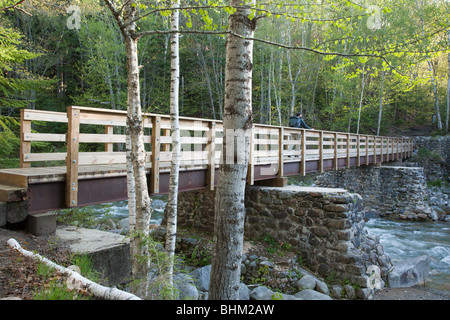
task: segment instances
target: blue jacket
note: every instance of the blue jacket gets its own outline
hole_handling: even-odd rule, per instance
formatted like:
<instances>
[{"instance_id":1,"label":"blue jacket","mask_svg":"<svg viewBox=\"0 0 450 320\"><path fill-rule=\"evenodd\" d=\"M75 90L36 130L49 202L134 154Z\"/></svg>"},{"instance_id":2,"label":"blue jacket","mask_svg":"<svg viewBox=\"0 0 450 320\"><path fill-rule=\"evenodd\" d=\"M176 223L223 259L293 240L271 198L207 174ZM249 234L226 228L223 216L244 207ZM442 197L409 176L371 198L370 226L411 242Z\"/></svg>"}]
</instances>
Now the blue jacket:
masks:
<instances>
[{"instance_id":1,"label":"blue jacket","mask_svg":"<svg viewBox=\"0 0 450 320\"><path fill-rule=\"evenodd\" d=\"M289 126L292 127L302 128L311 129L304 121L303 119L299 118L296 116L291 116L289 120Z\"/></svg>"}]
</instances>

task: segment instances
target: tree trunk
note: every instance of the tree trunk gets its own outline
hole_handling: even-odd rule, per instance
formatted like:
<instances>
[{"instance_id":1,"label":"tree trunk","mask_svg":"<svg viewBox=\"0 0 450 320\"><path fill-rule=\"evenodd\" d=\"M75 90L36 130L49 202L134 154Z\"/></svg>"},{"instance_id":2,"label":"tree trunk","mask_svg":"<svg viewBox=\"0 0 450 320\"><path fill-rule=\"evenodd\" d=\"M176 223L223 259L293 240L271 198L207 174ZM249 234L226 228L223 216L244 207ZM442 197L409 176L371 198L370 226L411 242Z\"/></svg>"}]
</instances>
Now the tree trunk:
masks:
<instances>
[{"instance_id":1,"label":"tree trunk","mask_svg":"<svg viewBox=\"0 0 450 320\"><path fill-rule=\"evenodd\" d=\"M377 135L378 137L380 133L381 121L382 116L383 98L383 86L385 74L384 70L382 73L381 85L380 102L379 108L378 123L377 131Z\"/></svg>"},{"instance_id":2,"label":"tree trunk","mask_svg":"<svg viewBox=\"0 0 450 320\"><path fill-rule=\"evenodd\" d=\"M135 213L130 212L130 239L131 265L131 271L133 279L147 279L149 268L148 249L145 241L149 234L149 225L151 214L151 200L148 193L145 165L146 152L144 146L144 131L140 97L139 73L140 69L138 61L137 45L138 39L133 36L135 29L135 23L131 23L127 26L128 23L136 18L137 14L137 8L136 1L128 1L124 9L123 22L120 15L110 0L104 0L106 4L110 9L119 25L125 45L126 51L127 81L127 91L128 95L127 104L127 129L129 146L127 154L127 162L130 166L127 170L127 177L129 184L134 180L135 193L133 199L129 199L129 210L135 209ZM134 221L131 220L134 215L135 217Z\"/></svg>"},{"instance_id":3,"label":"tree trunk","mask_svg":"<svg viewBox=\"0 0 450 320\"><path fill-rule=\"evenodd\" d=\"M441 120L439 104L437 89L437 84L435 78L434 68L433 68L431 60L428 60L429 70L430 70L432 83L434 96L435 100L435 109L437 121L438 129L441 130L442 130L442 120Z\"/></svg>"},{"instance_id":4,"label":"tree trunk","mask_svg":"<svg viewBox=\"0 0 450 320\"><path fill-rule=\"evenodd\" d=\"M24 256L32 258L46 265L60 273L70 277L66 280L66 285L72 289L85 290L97 297L101 298L103 300L141 300L140 298L128 292L122 291L116 288L105 287L94 282L82 276L77 272L59 265L36 253L23 249L17 241L11 238L7 242L11 249L16 250Z\"/></svg>"},{"instance_id":5,"label":"tree trunk","mask_svg":"<svg viewBox=\"0 0 450 320\"><path fill-rule=\"evenodd\" d=\"M127 59L128 89L128 101L127 128L129 129L131 146L131 160L135 183L136 219L135 230L130 230L132 243L138 256L147 257L148 251L146 247L143 243L144 238L148 236L149 230L149 223L151 215L151 201L148 192L145 165L146 152L144 148L143 129L143 122L140 102L139 71L137 49L137 41L128 36L125 40ZM141 263L133 256L132 271L133 276L139 278L146 277L148 272L148 263Z\"/></svg>"},{"instance_id":6,"label":"tree trunk","mask_svg":"<svg viewBox=\"0 0 450 320\"><path fill-rule=\"evenodd\" d=\"M448 133L449 129L449 121L450 103L450 52L448 55L448 66L449 70L448 75L447 96L447 105L446 122L446 130ZM450 30L449 32L449 43L450 41Z\"/></svg>"},{"instance_id":7,"label":"tree trunk","mask_svg":"<svg viewBox=\"0 0 450 320\"><path fill-rule=\"evenodd\" d=\"M361 113L363 98L364 91L365 79L365 68L363 65L362 81L361 88L361 92L359 108L358 119L357 126L357 130L356 134L359 134L360 124Z\"/></svg>"},{"instance_id":8,"label":"tree trunk","mask_svg":"<svg viewBox=\"0 0 450 320\"><path fill-rule=\"evenodd\" d=\"M212 266L209 293L209 300L235 300L239 298L239 287L241 271L241 261L243 244L245 209L244 200L249 156L250 136L253 124L252 113L252 73L253 41L247 39L253 37L256 26L256 20L249 20L250 8L241 5L241 0L232 0L231 5L238 9L229 18L229 29L232 33L227 35L226 58L225 92L223 123L224 134L222 155L223 160L219 170L218 186L216 191ZM257 0L253 0L247 5L254 5ZM238 34L244 38L239 37L232 34Z\"/></svg>"},{"instance_id":9,"label":"tree trunk","mask_svg":"<svg viewBox=\"0 0 450 320\"><path fill-rule=\"evenodd\" d=\"M170 285L173 285L174 256L175 252L177 225L177 207L178 185L180 154L180 141L179 118L179 75L180 71L179 62L179 33L172 33L171 38L171 76L170 99L171 126L172 132L172 158L170 175L168 201L167 206L167 221L166 244L166 250L170 259L167 273ZM176 0L172 7L177 9L172 11L171 22L171 31L179 31L179 13L178 9L180 5L179 0Z\"/></svg>"}]
</instances>

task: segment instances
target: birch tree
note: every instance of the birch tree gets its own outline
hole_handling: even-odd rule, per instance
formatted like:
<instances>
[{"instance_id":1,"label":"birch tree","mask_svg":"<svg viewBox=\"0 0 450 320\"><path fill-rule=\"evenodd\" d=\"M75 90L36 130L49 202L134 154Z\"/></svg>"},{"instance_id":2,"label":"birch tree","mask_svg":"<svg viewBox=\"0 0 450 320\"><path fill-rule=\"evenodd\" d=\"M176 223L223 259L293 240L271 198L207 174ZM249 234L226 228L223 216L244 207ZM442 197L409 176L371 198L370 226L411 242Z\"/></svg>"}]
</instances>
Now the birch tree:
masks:
<instances>
[{"instance_id":1,"label":"birch tree","mask_svg":"<svg viewBox=\"0 0 450 320\"><path fill-rule=\"evenodd\" d=\"M148 193L145 165L146 152L144 148L143 121L141 107L139 75L140 67L138 63L138 59L137 46L139 37L136 36L136 29L137 5L136 1L126 1L118 10L111 0L104 0L106 4L111 11L117 23L122 34L126 50L127 82L128 97L127 102L127 130L129 137L129 146L127 149L127 157L130 167L127 171L128 186L133 185L135 192L133 199L128 199L135 202L130 205L136 212L130 212L130 248L132 256L132 260L131 271L134 278L142 279L147 277L149 268L148 255L148 249L145 244L145 239L149 233L149 223L151 215L151 199Z\"/></svg>"},{"instance_id":2,"label":"birch tree","mask_svg":"<svg viewBox=\"0 0 450 320\"><path fill-rule=\"evenodd\" d=\"M224 138L223 137L222 163L219 170L218 186L216 191L212 266L209 293L209 300L236 300L239 296L240 271L243 243L245 210L244 199L249 157L250 136L253 124L251 96L252 84L252 77L253 41L247 39L253 37L256 26L256 20L250 18L251 11L250 6L255 4L256 0L247 1L242 5L240 0L232 0L231 4L234 9L228 20L229 23L226 48L225 91L223 122Z\"/></svg>"},{"instance_id":3,"label":"birch tree","mask_svg":"<svg viewBox=\"0 0 450 320\"><path fill-rule=\"evenodd\" d=\"M173 280L174 258L176 240L177 222L177 207L178 185L180 154L180 140L179 117L179 76L180 72L179 57L179 34L175 31L179 31L179 13L178 9L180 5L179 0L176 0L173 4L173 9L171 17L171 30L176 32L171 34L171 39L170 43L171 51L171 76L170 99L171 128L172 134L172 158L170 176L168 201L167 206L167 222L166 245L166 250L170 259L168 269L168 275L169 283L173 286Z\"/></svg>"}]
</instances>

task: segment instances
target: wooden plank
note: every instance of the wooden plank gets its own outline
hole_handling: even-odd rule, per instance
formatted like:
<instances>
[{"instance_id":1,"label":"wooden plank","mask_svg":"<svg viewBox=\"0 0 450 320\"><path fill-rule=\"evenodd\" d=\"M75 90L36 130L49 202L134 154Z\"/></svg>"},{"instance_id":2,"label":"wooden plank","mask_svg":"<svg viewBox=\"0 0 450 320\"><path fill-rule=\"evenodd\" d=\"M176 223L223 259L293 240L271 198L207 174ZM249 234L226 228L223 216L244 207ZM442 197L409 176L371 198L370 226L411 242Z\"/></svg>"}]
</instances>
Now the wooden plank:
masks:
<instances>
[{"instance_id":1,"label":"wooden plank","mask_svg":"<svg viewBox=\"0 0 450 320\"><path fill-rule=\"evenodd\" d=\"M7 172L10 170L4 169L0 172L0 184L23 188L27 188L28 186L28 181L27 176L19 173L13 172Z\"/></svg>"},{"instance_id":2,"label":"wooden plank","mask_svg":"<svg viewBox=\"0 0 450 320\"><path fill-rule=\"evenodd\" d=\"M116 114L109 112L112 110L101 109L93 111L82 109L80 117L80 124L103 125L122 126L126 126L126 114Z\"/></svg>"},{"instance_id":3,"label":"wooden plank","mask_svg":"<svg viewBox=\"0 0 450 320\"><path fill-rule=\"evenodd\" d=\"M80 115L80 110L72 107L67 108L68 121L67 144L67 150L66 165L67 169L66 178L66 207L72 207L78 205L78 163L79 159L78 155L79 149L79 137Z\"/></svg>"},{"instance_id":4,"label":"wooden plank","mask_svg":"<svg viewBox=\"0 0 450 320\"><path fill-rule=\"evenodd\" d=\"M22 109L23 110L23 114L24 120L29 121L39 121L54 122L67 123L68 119L66 113L60 112L46 111L42 110L38 110Z\"/></svg>"},{"instance_id":5,"label":"wooden plank","mask_svg":"<svg viewBox=\"0 0 450 320\"><path fill-rule=\"evenodd\" d=\"M161 117L157 116L153 117L152 138L152 152L151 161L152 165L151 170L150 193L159 193L159 185L160 177L159 179L160 159L160 142L161 126L160 128L161 121Z\"/></svg>"},{"instance_id":6,"label":"wooden plank","mask_svg":"<svg viewBox=\"0 0 450 320\"><path fill-rule=\"evenodd\" d=\"M52 161L65 160L67 155L67 153L25 153L24 155L25 159L24 161L28 162L47 161Z\"/></svg>"},{"instance_id":7,"label":"wooden plank","mask_svg":"<svg viewBox=\"0 0 450 320\"><path fill-rule=\"evenodd\" d=\"M126 152L84 152L79 154L79 165L89 165L110 164L119 164L126 163Z\"/></svg>"},{"instance_id":8,"label":"wooden plank","mask_svg":"<svg viewBox=\"0 0 450 320\"><path fill-rule=\"evenodd\" d=\"M29 162L26 162L26 158L25 154L27 154L31 152L31 142L27 142L25 139L26 135L31 133L31 121L25 119L25 110L21 108L20 133L20 167L23 168L28 168L31 166Z\"/></svg>"},{"instance_id":9,"label":"wooden plank","mask_svg":"<svg viewBox=\"0 0 450 320\"><path fill-rule=\"evenodd\" d=\"M66 140L66 134L62 134L42 133L24 133L23 141L28 142L35 141L56 142L65 142Z\"/></svg>"}]
</instances>

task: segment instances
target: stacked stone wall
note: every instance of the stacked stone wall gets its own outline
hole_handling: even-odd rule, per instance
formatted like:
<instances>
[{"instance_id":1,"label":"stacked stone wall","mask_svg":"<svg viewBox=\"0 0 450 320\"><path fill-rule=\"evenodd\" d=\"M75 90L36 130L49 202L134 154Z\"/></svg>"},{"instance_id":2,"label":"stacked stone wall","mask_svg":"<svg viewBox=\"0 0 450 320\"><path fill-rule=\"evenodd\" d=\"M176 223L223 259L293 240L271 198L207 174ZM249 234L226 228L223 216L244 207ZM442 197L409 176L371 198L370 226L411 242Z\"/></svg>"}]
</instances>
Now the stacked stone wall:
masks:
<instances>
[{"instance_id":1,"label":"stacked stone wall","mask_svg":"<svg viewBox=\"0 0 450 320\"><path fill-rule=\"evenodd\" d=\"M436 137L415 137L414 142L413 161L417 161L423 168L428 181L444 180L449 178L450 166L450 136L438 136ZM428 156L422 157L419 152L422 149L430 153Z\"/></svg>"},{"instance_id":2,"label":"stacked stone wall","mask_svg":"<svg viewBox=\"0 0 450 320\"><path fill-rule=\"evenodd\" d=\"M392 265L377 237L370 236L364 228L364 217L361 211L362 205L360 196L356 194L351 194L342 189L295 187L291 186L283 188L255 187L247 187L246 195L245 239L249 240L260 239L268 234L278 241L291 244L292 250L296 250L308 267L323 276L334 274L339 278L348 280L363 287L367 286L368 276L366 272L369 265L377 265L381 270L382 278L386 277ZM206 190L194 191L179 193L178 226L188 228L192 228L212 233L214 221L214 192Z\"/></svg>"},{"instance_id":3,"label":"stacked stone wall","mask_svg":"<svg viewBox=\"0 0 450 320\"><path fill-rule=\"evenodd\" d=\"M323 187L343 188L361 195L364 200L365 211L371 215L393 218L419 220L424 221L437 219L437 215L430 207L427 202L427 185L423 167L370 166L360 166L362 167L335 171L328 171L316 177L315 185Z\"/></svg>"}]
</instances>

